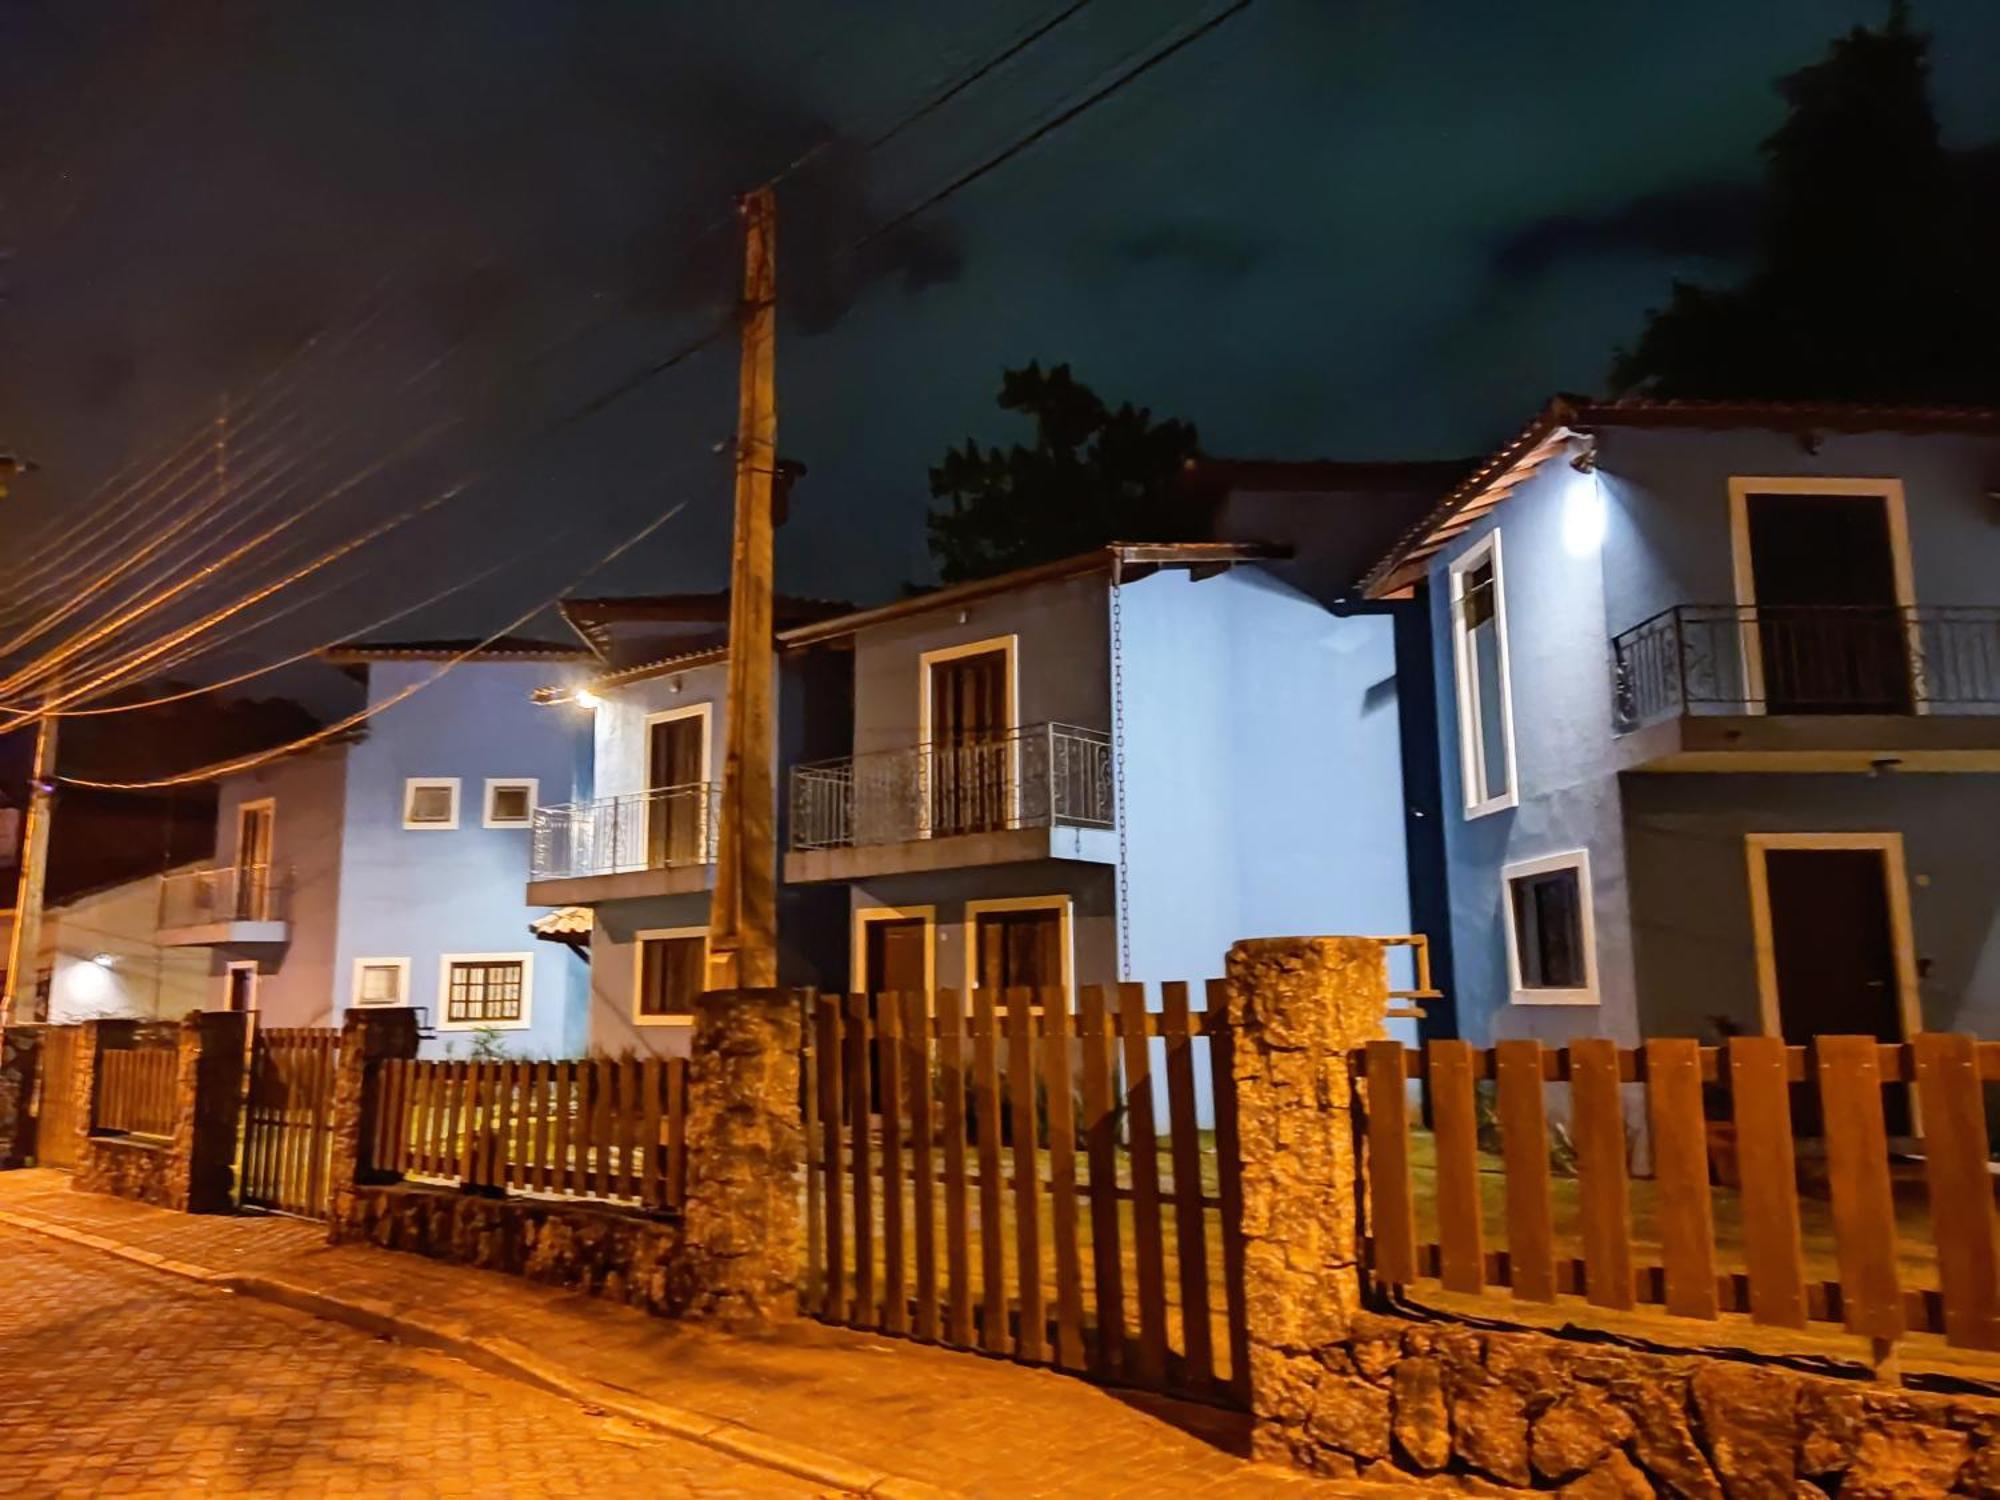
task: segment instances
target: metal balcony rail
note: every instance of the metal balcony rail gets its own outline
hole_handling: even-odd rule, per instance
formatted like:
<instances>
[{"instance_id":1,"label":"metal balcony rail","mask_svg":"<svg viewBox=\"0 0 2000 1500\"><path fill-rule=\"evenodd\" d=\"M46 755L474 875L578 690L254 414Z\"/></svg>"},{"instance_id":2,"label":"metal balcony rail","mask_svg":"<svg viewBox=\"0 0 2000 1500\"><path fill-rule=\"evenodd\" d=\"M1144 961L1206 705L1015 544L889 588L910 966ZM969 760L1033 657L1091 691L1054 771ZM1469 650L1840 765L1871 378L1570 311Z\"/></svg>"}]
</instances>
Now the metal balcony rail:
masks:
<instances>
[{"instance_id":1,"label":"metal balcony rail","mask_svg":"<svg viewBox=\"0 0 2000 1500\"><path fill-rule=\"evenodd\" d=\"M1059 825L1110 828L1115 817L1111 738L1107 732L1046 722L957 743L925 743L796 766L790 774L790 849L797 851L894 843L933 837Z\"/></svg>"},{"instance_id":2,"label":"metal balcony rail","mask_svg":"<svg viewBox=\"0 0 2000 1500\"><path fill-rule=\"evenodd\" d=\"M531 879L538 880L586 877L713 863L718 823L719 783L697 782L592 800L537 808L532 823Z\"/></svg>"},{"instance_id":3,"label":"metal balcony rail","mask_svg":"<svg viewBox=\"0 0 2000 1500\"><path fill-rule=\"evenodd\" d=\"M158 924L161 929L197 926L225 922L269 922L289 920L290 872L273 865L226 866L163 876L162 880Z\"/></svg>"},{"instance_id":4,"label":"metal balcony rail","mask_svg":"<svg viewBox=\"0 0 2000 1500\"><path fill-rule=\"evenodd\" d=\"M1612 648L1615 728L1621 733L1685 714L2000 714L2000 606L1819 606L1683 605L1670 608L1614 638Z\"/></svg>"}]
</instances>

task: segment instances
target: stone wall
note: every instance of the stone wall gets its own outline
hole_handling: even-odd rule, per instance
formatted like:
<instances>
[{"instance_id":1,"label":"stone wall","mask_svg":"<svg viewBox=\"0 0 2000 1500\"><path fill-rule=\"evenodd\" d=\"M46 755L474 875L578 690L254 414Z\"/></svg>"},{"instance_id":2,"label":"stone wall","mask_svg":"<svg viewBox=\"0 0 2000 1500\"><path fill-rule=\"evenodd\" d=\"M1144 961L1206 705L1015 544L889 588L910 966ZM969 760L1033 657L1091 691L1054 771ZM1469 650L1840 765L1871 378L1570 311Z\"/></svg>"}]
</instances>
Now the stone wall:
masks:
<instances>
[{"instance_id":1,"label":"stone wall","mask_svg":"<svg viewBox=\"0 0 2000 1500\"><path fill-rule=\"evenodd\" d=\"M71 1186L80 1191L109 1194L180 1211L186 1208L185 1173L176 1170L177 1156L169 1142L116 1136L92 1136L81 1151Z\"/></svg>"},{"instance_id":2,"label":"stone wall","mask_svg":"<svg viewBox=\"0 0 2000 1500\"><path fill-rule=\"evenodd\" d=\"M0 1028L0 1169L24 1168L34 1156L34 1120L31 1107L44 1027L30 1024Z\"/></svg>"},{"instance_id":3,"label":"stone wall","mask_svg":"<svg viewBox=\"0 0 2000 1500\"><path fill-rule=\"evenodd\" d=\"M1274 1357L1258 1372L1259 1452L1322 1475L1400 1481L1427 1480L1441 1489L1487 1493L1539 1490L1583 1500L1663 1495L1708 1500L1838 1496L1843 1500L1904 1500L1956 1494L2000 1497L2000 1403L1921 1396L1876 1385L1804 1376L1767 1365L1696 1356L1669 1356L1512 1330L1480 1331L1452 1323L1427 1323L1360 1312L1342 1337L1314 1350Z\"/></svg>"},{"instance_id":4,"label":"stone wall","mask_svg":"<svg viewBox=\"0 0 2000 1500\"><path fill-rule=\"evenodd\" d=\"M682 1238L679 1222L600 1205L525 1198L493 1198L445 1187L361 1184L339 1195L329 1229L330 1243L365 1243L507 1274L632 1305L657 1314L678 1314L684 1299L677 1270Z\"/></svg>"}]
</instances>

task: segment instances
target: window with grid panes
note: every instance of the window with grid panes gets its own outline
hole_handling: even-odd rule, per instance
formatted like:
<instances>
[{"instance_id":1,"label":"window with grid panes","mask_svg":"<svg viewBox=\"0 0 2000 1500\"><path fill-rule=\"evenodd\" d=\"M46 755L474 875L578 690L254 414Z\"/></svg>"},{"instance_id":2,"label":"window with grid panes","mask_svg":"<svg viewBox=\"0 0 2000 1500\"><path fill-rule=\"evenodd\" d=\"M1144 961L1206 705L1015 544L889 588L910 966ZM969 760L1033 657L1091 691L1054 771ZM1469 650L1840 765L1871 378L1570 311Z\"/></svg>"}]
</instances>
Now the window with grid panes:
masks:
<instances>
[{"instance_id":1,"label":"window with grid panes","mask_svg":"<svg viewBox=\"0 0 2000 1500\"><path fill-rule=\"evenodd\" d=\"M474 1023L521 1020L523 1013L524 991L524 965L520 960L454 961L449 968L446 998L446 1020L455 1023Z\"/></svg>"}]
</instances>

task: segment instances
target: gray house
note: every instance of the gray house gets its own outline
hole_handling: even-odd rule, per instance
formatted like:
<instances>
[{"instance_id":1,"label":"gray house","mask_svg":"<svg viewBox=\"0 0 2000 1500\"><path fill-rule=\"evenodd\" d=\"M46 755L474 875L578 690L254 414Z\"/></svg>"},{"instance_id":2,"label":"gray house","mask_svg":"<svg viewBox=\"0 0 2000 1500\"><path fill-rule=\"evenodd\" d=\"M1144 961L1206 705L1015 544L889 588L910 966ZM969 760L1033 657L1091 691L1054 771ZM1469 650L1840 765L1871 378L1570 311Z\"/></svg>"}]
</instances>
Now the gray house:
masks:
<instances>
[{"instance_id":1,"label":"gray house","mask_svg":"<svg viewBox=\"0 0 2000 1500\"><path fill-rule=\"evenodd\" d=\"M1920 1029L2000 1029L2000 499L2000 412L1557 400L1451 493L1367 575L1372 598L1427 598L1432 620L1457 1016L1475 1042L1504 1037L1868 1033L1894 1040Z\"/></svg>"},{"instance_id":2,"label":"gray house","mask_svg":"<svg viewBox=\"0 0 2000 1500\"><path fill-rule=\"evenodd\" d=\"M1342 617L1270 571L1274 549L1254 544L1120 545L782 632L787 657L831 656L852 663L852 742L837 756L792 761L787 774L786 886L840 891L849 923L846 986L873 992L1202 979L1219 974L1227 946L1244 936L1301 932L1405 932L1409 924L1392 621L1381 613Z\"/></svg>"}]
</instances>

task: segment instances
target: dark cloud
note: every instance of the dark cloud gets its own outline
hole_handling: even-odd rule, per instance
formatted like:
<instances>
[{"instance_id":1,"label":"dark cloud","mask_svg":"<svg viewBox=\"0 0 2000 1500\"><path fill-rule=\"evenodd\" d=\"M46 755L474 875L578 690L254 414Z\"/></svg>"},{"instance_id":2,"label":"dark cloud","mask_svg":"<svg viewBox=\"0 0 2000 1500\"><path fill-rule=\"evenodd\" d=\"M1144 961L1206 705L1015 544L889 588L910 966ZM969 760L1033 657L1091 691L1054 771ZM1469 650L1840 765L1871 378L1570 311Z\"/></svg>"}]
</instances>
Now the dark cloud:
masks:
<instances>
[{"instance_id":1,"label":"dark cloud","mask_svg":"<svg viewBox=\"0 0 2000 1500\"><path fill-rule=\"evenodd\" d=\"M1538 277L1567 261L1582 257L1639 253L1729 261L1746 258L1756 246L1762 190L1754 181L1720 179L1633 197L1600 212L1558 214L1538 219L1508 234L1493 251L1492 269L1503 278L1524 280Z\"/></svg>"},{"instance_id":2,"label":"dark cloud","mask_svg":"<svg viewBox=\"0 0 2000 1500\"><path fill-rule=\"evenodd\" d=\"M1252 273L1266 257L1269 244L1235 226L1190 219L1163 221L1122 237L1112 246L1116 257L1127 264L1143 266L1177 265L1205 278L1232 281Z\"/></svg>"}]
</instances>

